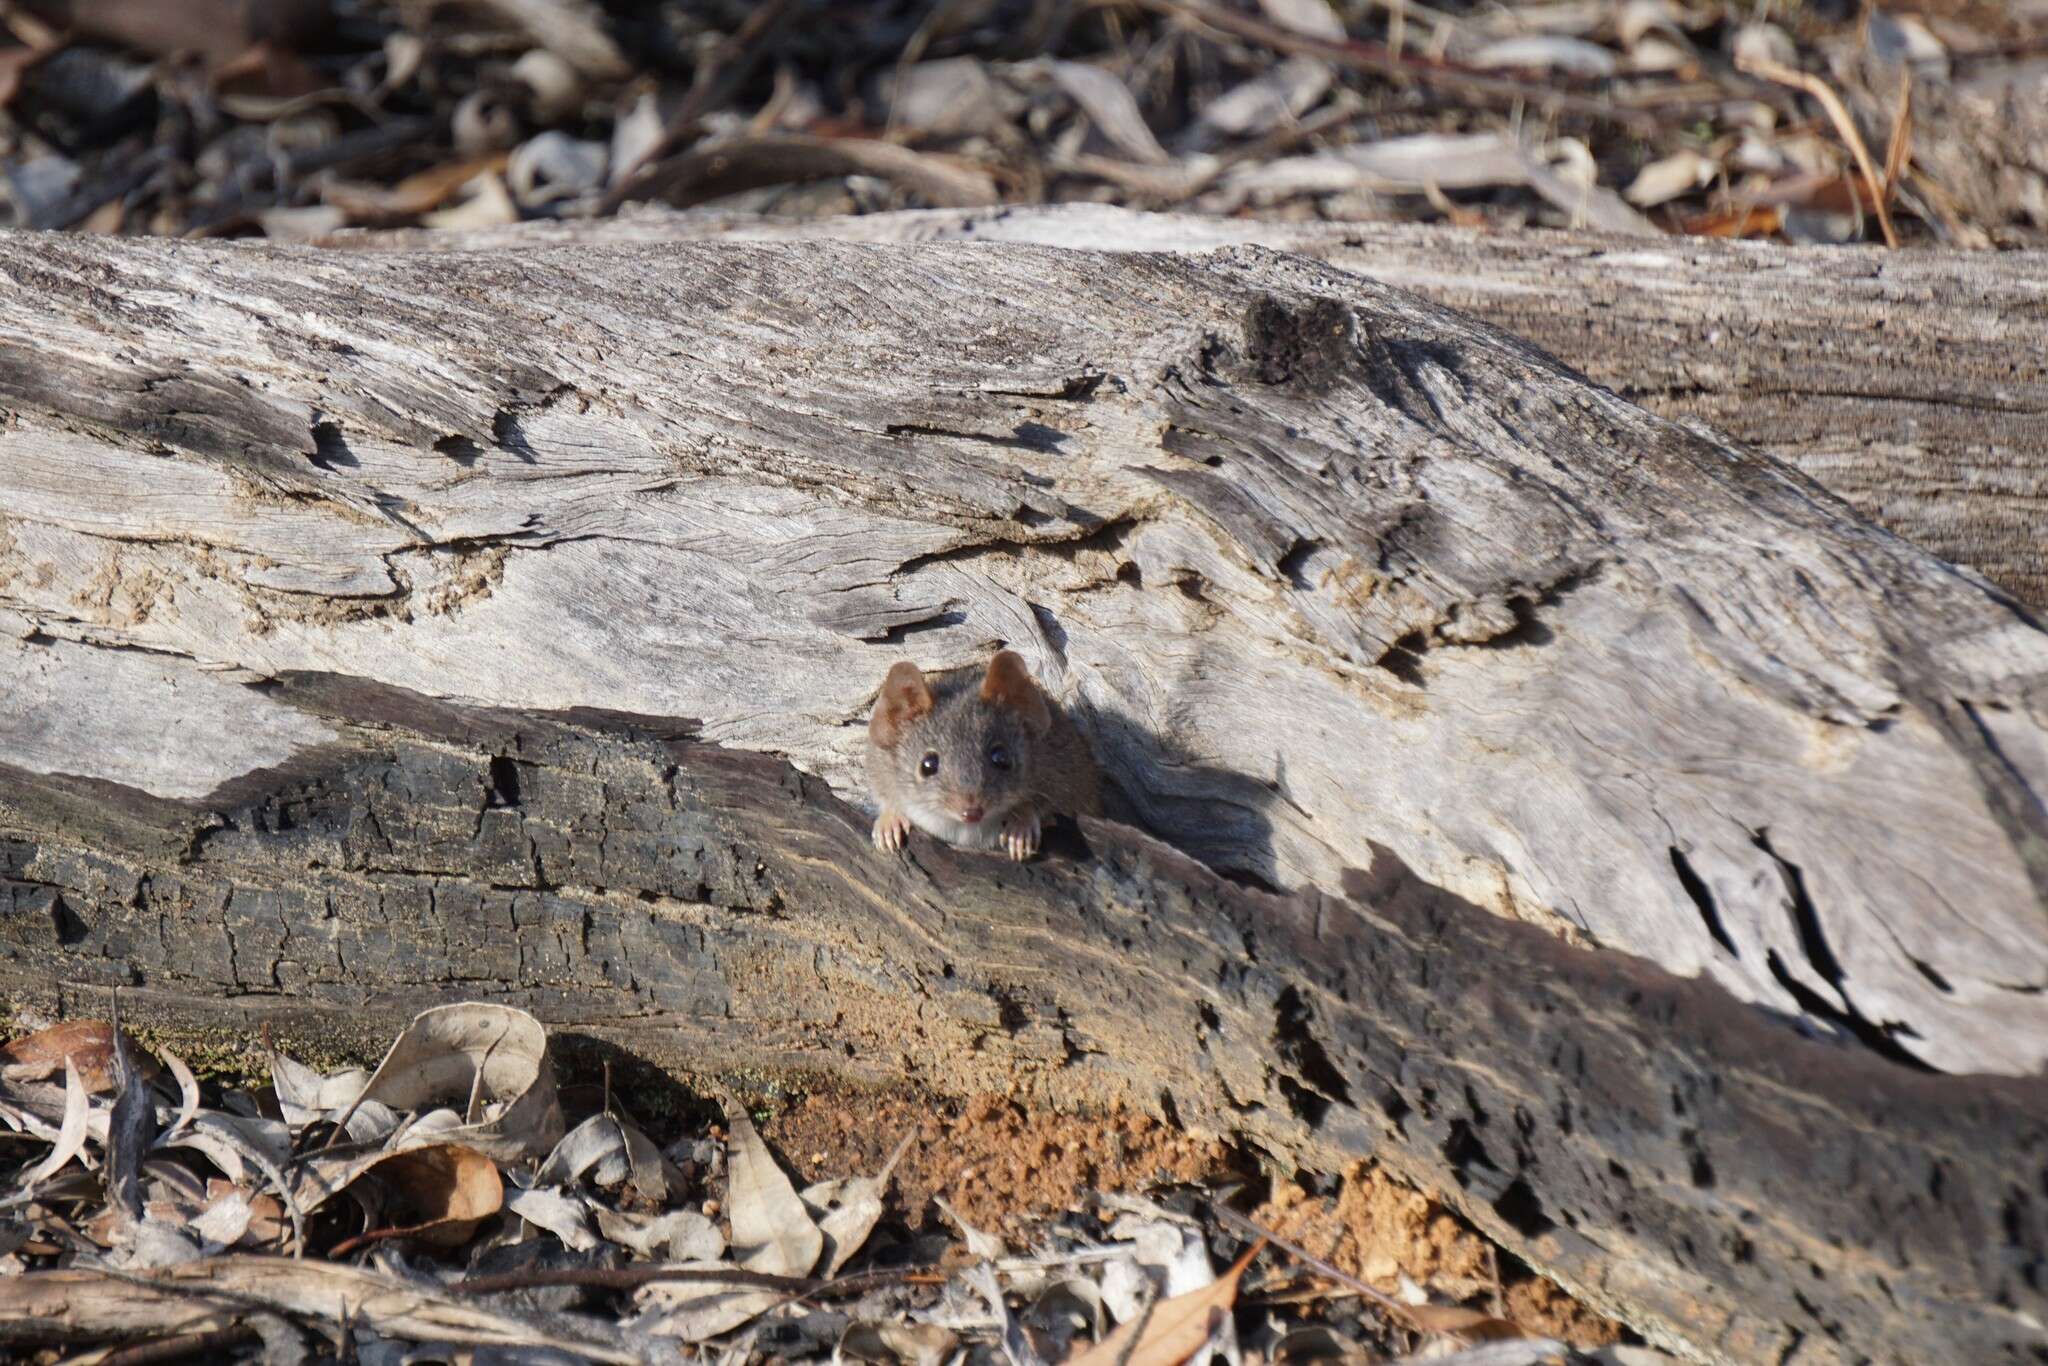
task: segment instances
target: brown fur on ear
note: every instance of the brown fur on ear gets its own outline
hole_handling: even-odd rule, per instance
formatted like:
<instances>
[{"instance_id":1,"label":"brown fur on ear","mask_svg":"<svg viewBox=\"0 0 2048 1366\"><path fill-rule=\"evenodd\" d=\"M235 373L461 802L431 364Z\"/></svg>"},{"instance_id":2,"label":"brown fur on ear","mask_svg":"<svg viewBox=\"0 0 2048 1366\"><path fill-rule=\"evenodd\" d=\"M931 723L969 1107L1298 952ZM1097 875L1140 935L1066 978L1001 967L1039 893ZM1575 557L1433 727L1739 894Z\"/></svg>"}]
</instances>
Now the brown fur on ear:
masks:
<instances>
[{"instance_id":1,"label":"brown fur on ear","mask_svg":"<svg viewBox=\"0 0 2048 1366\"><path fill-rule=\"evenodd\" d=\"M1047 701L1026 668L1023 659L1013 651L1005 650L996 654L990 663L980 690L982 699L995 705L1007 707L1018 713L1028 728L1037 733L1050 729L1051 719Z\"/></svg>"},{"instance_id":2,"label":"brown fur on ear","mask_svg":"<svg viewBox=\"0 0 2048 1366\"><path fill-rule=\"evenodd\" d=\"M884 749L894 748L906 727L933 710L934 699L928 683L917 666L909 661L899 661L890 670L883 683L871 716L869 730L871 740Z\"/></svg>"}]
</instances>

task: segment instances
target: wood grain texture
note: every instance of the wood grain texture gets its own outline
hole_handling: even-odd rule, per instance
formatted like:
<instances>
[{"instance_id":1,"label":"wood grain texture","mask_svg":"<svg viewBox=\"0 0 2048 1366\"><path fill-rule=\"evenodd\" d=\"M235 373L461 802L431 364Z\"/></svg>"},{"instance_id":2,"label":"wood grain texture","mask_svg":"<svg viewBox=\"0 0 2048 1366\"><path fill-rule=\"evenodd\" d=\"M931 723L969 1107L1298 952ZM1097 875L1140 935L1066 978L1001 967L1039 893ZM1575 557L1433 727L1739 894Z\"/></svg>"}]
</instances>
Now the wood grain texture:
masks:
<instances>
[{"instance_id":1,"label":"wood grain texture","mask_svg":"<svg viewBox=\"0 0 2048 1366\"><path fill-rule=\"evenodd\" d=\"M1661 1343L1707 1361L2024 1361L2048 1347L2048 1227L2039 1182L2048 1161L2048 1100L2035 1080L1916 1073L1853 1045L1801 1036L1702 978L1681 979L1636 956L1580 949L1419 882L1390 855L1343 895L1269 895L1222 879L1157 841L1109 821L1055 831L1050 857L1025 865L918 845L903 859L870 848L864 815L780 760L691 742L672 721L595 714L549 715L458 705L334 675L286 674L259 690L266 709L328 734L326 743L198 802L9 767L0 776L0 992L52 1014L102 1013L114 985L128 1018L377 1051L415 1010L459 995L508 1001L595 1045L617 1044L689 1075L821 1074L962 1095L993 1088L1053 1106L1125 1101L1323 1171L1367 1154L1446 1199L1532 1264ZM156 688L168 698L205 677L192 664L169 664ZM100 648L55 640L39 647L66 668Z\"/></svg>"},{"instance_id":2,"label":"wood grain texture","mask_svg":"<svg viewBox=\"0 0 2048 1366\"><path fill-rule=\"evenodd\" d=\"M1426 881L1496 911L1721 982L1740 997L1950 1071L2034 1072L2048 1057L2048 737L2043 725L2048 636L1980 581L1869 525L1789 468L1645 413L1493 329L1327 265L1247 247L1196 259L1003 247L692 243L410 256L17 235L0 239L0 605L15 623L0 700L0 761L177 797L319 748L305 721L223 701L217 688L311 669L493 706L696 718L706 740L781 754L858 798L861 720L890 660L962 666L1006 642L1076 714L1139 819L1211 866L1270 885L1337 889L1392 855ZM202 666L216 681L166 690L143 666L78 665L67 705L50 706L53 640Z\"/></svg>"},{"instance_id":3,"label":"wood grain texture","mask_svg":"<svg viewBox=\"0 0 2048 1366\"><path fill-rule=\"evenodd\" d=\"M1977 570L2041 615L2048 604L2048 253L1858 249L1548 232L1484 233L1432 225L1295 223L1135 213L1107 206L892 213L803 223L649 210L625 219L461 233L338 234L336 244L361 249L501 249L564 241L659 242L731 236L750 240L967 241L1034 243L1091 250L1204 251L1248 243L1299 252L1469 313L1532 341L1623 396L1665 416L1703 420L1794 465L1873 520L1954 562Z\"/></svg>"}]
</instances>

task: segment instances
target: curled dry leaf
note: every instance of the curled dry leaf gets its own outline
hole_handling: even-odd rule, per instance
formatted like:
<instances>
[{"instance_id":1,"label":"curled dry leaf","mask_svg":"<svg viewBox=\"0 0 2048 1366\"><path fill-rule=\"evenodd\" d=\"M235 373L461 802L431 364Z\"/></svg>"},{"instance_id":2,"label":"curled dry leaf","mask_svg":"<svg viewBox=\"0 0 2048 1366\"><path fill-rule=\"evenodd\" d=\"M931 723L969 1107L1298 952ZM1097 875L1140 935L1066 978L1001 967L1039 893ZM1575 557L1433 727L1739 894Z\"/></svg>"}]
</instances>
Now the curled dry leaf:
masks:
<instances>
[{"instance_id":1,"label":"curled dry leaf","mask_svg":"<svg viewBox=\"0 0 2048 1366\"><path fill-rule=\"evenodd\" d=\"M1243 1273L1265 1245L1263 1239L1246 1251L1221 1277L1200 1290L1160 1301L1147 1313L1121 1326L1109 1337L1068 1357L1068 1366L1181 1366L1218 1333L1219 1320L1228 1321Z\"/></svg>"},{"instance_id":2,"label":"curled dry leaf","mask_svg":"<svg viewBox=\"0 0 2048 1366\"><path fill-rule=\"evenodd\" d=\"M584 75L597 80L620 80L631 74L633 69L607 31L599 8L585 0L483 0L486 5L544 49L555 54Z\"/></svg>"},{"instance_id":3,"label":"curled dry leaf","mask_svg":"<svg viewBox=\"0 0 2048 1366\"><path fill-rule=\"evenodd\" d=\"M118 1003L112 1033L117 1094L109 1115L106 1142L105 1185L110 1205L129 1221L141 1218L143 1209L142 1164L157 1135L156 1108L151 1088L137 1063L126 1033L119 1028Z\"/></svg>"},{"instance_id":4,"label":"curled dry leaf","mask_svg":"<svg viewBox=\"0 0 2048 1366\"><path fill-rule=\"evenodd\" d=\"M180 1105L168 1129L156 1140L159 1146L178 1135L190 1125L199 1111L201 1096L197 1080L190 1068L179 1055L167 1049L163 1049L163 1058L180 1090Z\"/></svg>"},{"instance_id":5,"label":"curled dry leaf","mask_svg":"<svg viewBox=\"0 0 2048 1366\"><path fill-rule=\"evenodd\" d=\"M568 1186L590 1173L595 1184L602 1186L616 1185L624 1180L628 1170L623 1129L609 1113L598 1113L590 1116L558 1141L535 1173L535 1186Z\"/></svg>"},{"instance_id":6,"label":"curled dry leaf","mask_svg":"<svg viewBox=\"0 0 2048 1366\"><path fill-rule=\"evenodd\" d=\"M892 127L943 137L955 137L989 133L1013 115L1020 98L1012 89L996 80L982 61L971 57L956 57L917 63L882 76L877 84Z\"/></svg>"},{"instance_id":7,"label":"curled dry leaf","mask_svg":"<svg viewBox=\"0 0 2048 1366\"><path fill-rule=\"evenodd\" d=\"M554 1146L535 1174L534 1185L570 1185L588 1175L595 1185L608 1188L624 1184L634 1199L657 1208L668 1201L671 1167L659 1150L635 1124L609 1112L591 1115Z\"/></svg>"},{"instance_id":8,"label":"curled dry leaf","mask_svg":"<svg viewBox=\"0 0 2048 1366\"><path fill-rule=\"evenodd\" d=\"M409 221L435 210L457 197L463 188L480 177L505 169L509 153L501 151L448 162L416 173L387 188L332 179L321 187L322 200L327 206L342 209L354 223L371 226ZM444 1007L461 1010L467 1006Z\"/></svg>"},{"instance_id":9,"label":"curled dry leaf","mask_svg":"<svg viewBox=\"0 0 2048 1366\"><path fill-rule=\"evenodd\" d=\"M587 1201L553 1186L536 1186L529 1189L514 1189L505 1196L505 1208L530 1224L552 1233L573 1251L586 1252L599 1247L601 1239L590 1230L590 1207Z\"/></svg>"},{"instance_id":10,"label":"curled dry leaf","mask_svg":"<svg viewBox=\"0 0 2048 1366\"><path fill-rule=\"evenodd\" d=\"M1535 1340L1531 1334L1511 1322L1474 1310L1451 1306L1411 1304L1404 1307L1403 1314L1414 1331L1448 1337L1466 1345L1495 1342Z\"/></svg>"},{"instance_id":11,"label":"curled dry leaf","mask_svg":"<svg viewBox=\"0 0 2048 1366\"><path fill-rule=\"evenodd\" d=\"M496 1212L504 1202L502 1182L495 1163L483 1154L460 1144L436 1143L403 1147L396 1151L346 1154L310 1153L296 1166L293 1196L303 1210L313 1212L358 1182L373 1176L396 1196L398 1208L419 1222L403 1230L447 1246L460 1241L474 1224Z\"/></svg>"},{"instance_id":12,"label":"curled dry leaf","mask_svg":"<svg viewBox=\"0 0 2048 1366\"><path fill-rule=\"evenodd\" d=\"M375 1100L400 1111L424 1109L437 1102L453 1102L465 1108L463 1126L437 1134L434 1141L457 1142L501 1161L541 1155L553 1147L563 1133L554 1073L543 1027L529 1013L504 1006L470 1001L423 1011L396 1040L363 1091L362 1101Z\"/></svg>"},{"instance_id":13,"label":"curled dry leaf","mask_svg":"<svg viewBox=\"0 0 2048 1366\"><path fill-rule=\"evenodd\" d=\"M964 160L927 153L871 138L830 138L793 134L745 134L699 146L649 167L622 196L626 198L660 198L681 207L749 189L857 174L879 177L937 207L972 207L999 202L994 182L987 172Z\"/></svg>"},{"instance_id":14,"label":"curled dry leaf","mask_svg":"<svg viewBox=\"0 0 2048 1366\"><path fill-rule=\"evenodd\" d=\"M272 1085L281 1111L288 1124L299 1126L327 1116L331 1112L353 1106L360 1097L369 1075L362 1068L352 1068L330 1075L325 1075L273 1049L270 1054Z\"/></svg>"},{"instance_id":15,"label":"curled dry leaf","mask_svg":"<svg viewBox=\"0 0 2048 1366\"><path fill-rule=\"evenodd\" d=\"M65 1107L57 1139L50 1153L20 1178L22 1190L33 1190L75 1158L82 1155L88 1132L89 1097L77 1069L67 1057L63 1064L65 1072Z\"/></svg>"},{"instance_id":16,"label":"curled dry leaf","mask_svg":"<svg viewBox=\"0 0 2048 1366\"><path fill-rule=\"evenodd\" d=\"M655 94L650 91L641 93L628 111L619 116L615 122L608 158L608 185L617 185L638 171L651 156L657 155L664 139L666 126Z\"/></svg>"},{"instance_id":17,"label":"curled dry leaf","mask_svg":"<svg viewBox=\"0 0 2048 1366\"><path fill-rule=\"evenodd\" d=\"M1419 191L1429 184L1446 189L1522 184L1528 179L1527 153L1514 138L1502 133L1458 134L1429 133L1356 144L1340 149L1334 154L1366 174L1368 188L1392 191Z\"/></svg>"}]
</instances>

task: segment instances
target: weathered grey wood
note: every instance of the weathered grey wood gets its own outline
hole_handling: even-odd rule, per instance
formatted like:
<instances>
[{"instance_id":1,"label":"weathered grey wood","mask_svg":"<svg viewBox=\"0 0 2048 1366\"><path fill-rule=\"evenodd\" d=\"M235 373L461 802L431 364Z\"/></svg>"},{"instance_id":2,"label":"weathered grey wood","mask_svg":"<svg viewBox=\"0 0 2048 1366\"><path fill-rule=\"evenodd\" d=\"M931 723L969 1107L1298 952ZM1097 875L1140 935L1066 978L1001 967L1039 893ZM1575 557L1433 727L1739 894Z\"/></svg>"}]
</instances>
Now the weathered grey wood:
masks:
<instances>
[{"instance_id":1,"label":"weathered grey wood","mask_svg":"<svg viewBox=\"0 0 2048 1366\"><path fill-rule=\"evenodd\" d=\"M2033 1072L2048 1058L2048 822L2043 815L2048 636L1977 580L1872 527L1785 467L1647 415L1493 330L1326 265L1242 247L1201 258L945 246L667 244L428 256L17 235L0 239L1 603L16 624L0 693L0 761L187 799L318 748L325 734L236 683L311 668L489 705L696 717L714 742L783 754L857 798L861 718L889 660L961 665L1006 641L1075 709L1140 817L1211 865L1280 886L1336 887L1393 854L1424 879L1504 914L1718 980L1741 997L1951 1071ZM217 672L166 693L156 673L184 660ZM96 646L57 663L50 639Z\"/></svg>"},{"instance_id":2,"label":"weathered grey wood","mask_svg":"<svg viewBox=\"0 0 2048 1366\"><path fill-rule=\"evenodd\" d=\"M376 1051L415 1010L457 994L494 997L699 1077L733 1068L819 1074L961 1094L996 1088L1048 1105L1128 1101L1326 1171L1368 1152L1406 1179L1435 1189L1531 1263L1662 1343L1712 1361L2026 1361L2048 1346L2048 1229L2039 1182L2048 1161L2048 1099L2038 1081L1914 1073L1855 1047L1803 1037L1701 979L1679 979L1636 957L1578 949L1416 881L1390 857L1341 896L1273 896L1231 884L1126 827L1095 821L1028 866L919 846L903 861L868 846L865 816L778 760L691 743L661 718L527 714L449 704L333 675L290 674L251 695L252 725L317 730L325 742L197 801L0 768L0 993L53 1014L103 1013L116 985L127 1017ZM193 663L53 639L35 647L63 674L118 661L99 680L180 714L214 687Z\"/></svg>"},{"instance_id":3,"label":"weathered grey wood","mask_svg":"<svg viewBox=\"0 0 2048 1366\"><path fill-rule=\"evenodd\" d=\"M644 209L633 217L460 234L339 234L336 242L360 248L508 248L551 241L672 241L725 235L756 240L1003 241L1104 250L1203 250L1253 243L1312 256L1467 312L1535 342L1604 385L1664 416L1701 419L1795 465L1868 517L1952 561L1978 570L2038 613L2048 611L2048 308L2048 253L1853 249L1543 232L1488 234L1433 225L1262 221L1135 213L1107 206L913 212L795 222Z\"/></svg>"}]
</instances>

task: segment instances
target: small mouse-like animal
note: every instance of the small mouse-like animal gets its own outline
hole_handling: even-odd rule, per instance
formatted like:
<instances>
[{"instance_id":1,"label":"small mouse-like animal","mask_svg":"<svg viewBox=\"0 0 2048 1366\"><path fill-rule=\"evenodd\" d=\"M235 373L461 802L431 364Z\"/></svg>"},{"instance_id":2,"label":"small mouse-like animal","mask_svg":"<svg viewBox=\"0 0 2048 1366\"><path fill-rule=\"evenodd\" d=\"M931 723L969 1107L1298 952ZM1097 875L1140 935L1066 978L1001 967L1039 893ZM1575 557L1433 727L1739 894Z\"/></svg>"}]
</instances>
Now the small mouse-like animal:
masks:
<instances>
[{"instance_id":1,"label":"small mouse-like animal","mask_svg":"<svg viewBox=\"0 0 2048 1366\"><path fill-rule=\"evenodd\" d=\"M1007 650L997 653L983 672L970 667L927 677L914 663L898 662L887 675L870 718L867 763L872 789L880 808L871 835L878 849L901 850L913 825L947 844L974 849L999 849L1015 861L1029 858L1039 849L1044 818L1100 813L1099 781L1093 758L1075 726L1036 685L1019 654Z\"/></svg>"}]
</instances>

